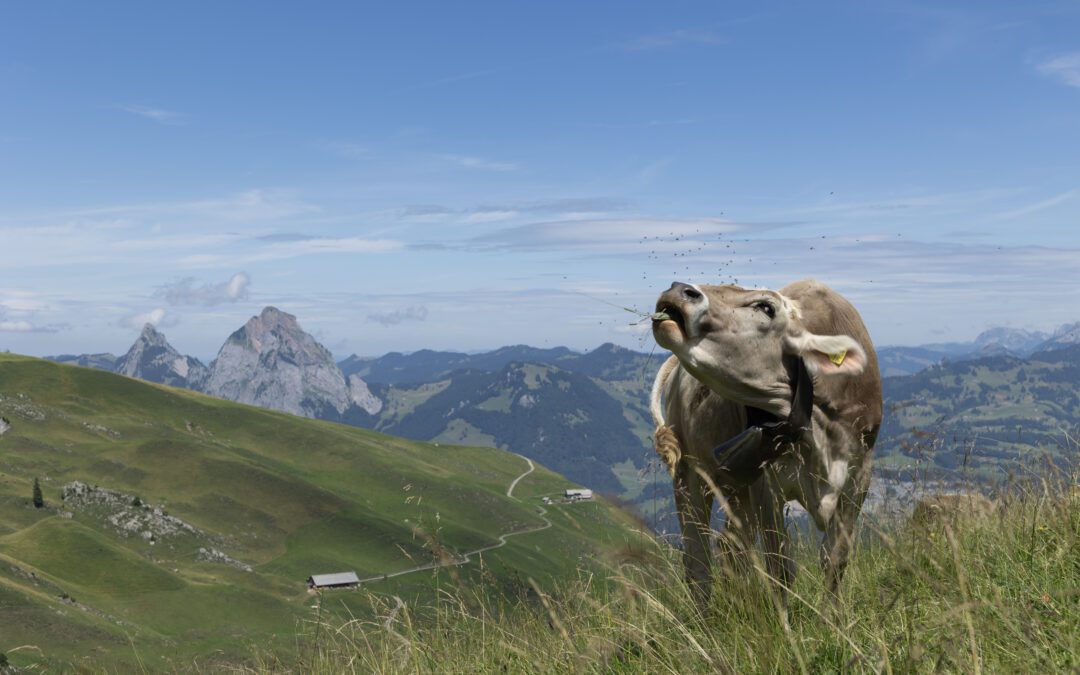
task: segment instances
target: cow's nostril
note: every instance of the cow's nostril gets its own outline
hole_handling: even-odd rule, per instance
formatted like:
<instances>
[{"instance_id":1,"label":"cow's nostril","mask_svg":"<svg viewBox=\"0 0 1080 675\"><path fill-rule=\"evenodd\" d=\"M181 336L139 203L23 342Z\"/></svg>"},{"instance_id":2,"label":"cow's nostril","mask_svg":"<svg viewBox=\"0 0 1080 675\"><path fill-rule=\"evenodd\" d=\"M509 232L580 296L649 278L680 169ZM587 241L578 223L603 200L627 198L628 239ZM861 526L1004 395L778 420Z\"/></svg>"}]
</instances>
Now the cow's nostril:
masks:
<instances>
[{"instance_id":1,"label":"cow's nostril","mask_svg":"<svg viewBox=\"0 0 1080 675\"><path fill-rule=\"evenodd\" d=\"M702 298L702 293L690 286L687 286L682 289L683 296L691 300L697 300Z\"/></svg>"}]
</instances>

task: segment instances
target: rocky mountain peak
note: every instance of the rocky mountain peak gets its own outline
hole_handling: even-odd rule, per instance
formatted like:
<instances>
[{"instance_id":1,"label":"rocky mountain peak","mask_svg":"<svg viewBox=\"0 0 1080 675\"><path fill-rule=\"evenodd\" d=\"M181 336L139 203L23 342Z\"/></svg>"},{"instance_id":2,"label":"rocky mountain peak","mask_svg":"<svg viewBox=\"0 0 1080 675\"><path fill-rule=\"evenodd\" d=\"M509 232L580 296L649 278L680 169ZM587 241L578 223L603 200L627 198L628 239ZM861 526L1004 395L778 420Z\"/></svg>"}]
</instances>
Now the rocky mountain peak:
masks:
<instances>
[{"instance_id":1,"label":"rocky mountain peak","mask_svg":"<svg viewBox=\"0 0 1080 675\"><path fill-rule=\"evenodd\" d=\"M143 327L138 340L142 341L149 345L167 347L169 346L164 334L157 330L153 324L148 322Z\"/></svg>"},{"instance_id":2,"label":"rocky mountain peak","mask_svg":"<svg viewBox=\"0 0 1080 675\"><path fill-rule=\"evenodd\" d=\"M308 417L328 419L342 418L353 406L377 411L381 404L370 392L364 382L357 376L354 381L347 381L329 351L300 326L295 316L268 305L259 315L252 317L225 342L212 365L204 390L210 394L244 403L266 407Z\"/></svg>"},{"instance_id":3,"label":"rocky mountain peak","mask_svg":"<svg viewBox=\"0 0 1080 675\"><path fill-rule=\"evenodd\" d=\"M159 331L152 324L147 323L127 353L115 362L115 372L128 376L169 385L191 388L199 388L206 376L206 367L196 359L181 354L169 344L164 334Z\"/></svg>"},{"instance_id":4,"label":"rocky mountain peak","mask_svg":"<svg viewBox=\"0 0 1080 675\"><path fill-rule=\"evenodd\" d=\"M1073 345L1080 344L1080 322L1063 325L1056 329L1051 337L1039 347L1039 351L1047 351L1069 347Z\"/></svg>"},{"instance_id":5,"label":"rocky mountain peak","mask_svg":"<svg viewBox=\"0 0 1080 675\"><path fill-rule=\"evenodd\" d=\"M248 323L257 327L263 327L269 330L276 328L288 330L300 330L296 316L283 311L273 306L266 306L257 317L253 317Z\"/></svg>"},{"instance_id":6,"label":"rocky mountain peak","mask_svg":"<svg viewBox=\"0 0 1080 675\"><path fill-rule=\"evenodd\" d=\"M1047 334L1040 332L1008 327L994 327L982 332L975 338L974 343L977 353L986 354L1006 352L1024 355L1028 354L1049 338Z\"/></svg>"}]
</instances>

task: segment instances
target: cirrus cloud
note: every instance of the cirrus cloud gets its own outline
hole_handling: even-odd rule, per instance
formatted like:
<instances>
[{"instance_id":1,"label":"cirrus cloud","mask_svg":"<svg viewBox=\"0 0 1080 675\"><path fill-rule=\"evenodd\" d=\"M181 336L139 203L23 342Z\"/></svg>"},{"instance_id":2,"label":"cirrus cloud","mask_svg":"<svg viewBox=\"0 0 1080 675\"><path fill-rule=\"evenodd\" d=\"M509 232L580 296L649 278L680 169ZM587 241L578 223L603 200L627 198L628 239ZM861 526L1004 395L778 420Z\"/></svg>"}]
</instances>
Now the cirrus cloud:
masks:
<instances>
[{"instance_id":1,"label":"cirrus cloud","mask_svg":"<svg viewBox=\"0 0 1080 675\"><path fill-rule=\"evenodd\" d=\"M1080 52L1072 52L1049 59L1037 65L1037 70L1044 75L1056 79L1067 86L1080 87Z\"/></svg>"}]
</instances>

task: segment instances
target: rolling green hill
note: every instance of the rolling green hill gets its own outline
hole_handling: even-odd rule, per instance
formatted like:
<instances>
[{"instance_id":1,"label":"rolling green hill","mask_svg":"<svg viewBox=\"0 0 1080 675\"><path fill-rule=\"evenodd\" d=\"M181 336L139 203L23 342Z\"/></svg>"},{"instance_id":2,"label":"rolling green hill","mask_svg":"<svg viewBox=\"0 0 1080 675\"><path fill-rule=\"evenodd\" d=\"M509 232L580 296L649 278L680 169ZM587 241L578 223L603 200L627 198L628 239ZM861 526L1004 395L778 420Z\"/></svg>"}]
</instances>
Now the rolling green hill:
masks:
<instances>
[{"instance_id":1,"label":"rolling green hill","mask_svg":"<svg viewBox=\"0 0 1080 675\"><path fill-rule=\"evenodd\" d=\"M588 376L546 365L513 363L496 372L458 371L451 375L442 387L423 400L417 400L407 414L384 417L377 428L395 435L460 443L486 444L509 449L540 461L554 469L596 489L619 493L622 489L610 468L615 464L644 454L641 441L630 432L622 406ZM416 397L415 388L403 391Z\"/></svg>"},{"instance_id":2,"label":"rolling green hill","mask_svg":"<svg viewBox=\"0 0 1080 675\"><path fill-rule=\"evenodd\" d=\"M352 362L351 367L368 366L362 372L385 405L374 422L377 430L409 438L475 444L507 449L535 459L578 482L629 501L640 499L648 483L643 471L654 456L647 394L663 357L646 355L608 344L581 355L564 349L544 350L519 347L473 356L435 352L421 352L415 357L394 354L377 360ZM431 369L428 379L421 379L425 369ZM446 370L461 365L465 370Z\"/></svg>"},{"instance_id":3,"label":"rolling green hill","mask_svg":"<svg viewBox=\"0 0 1080 675\"><path fill-rule=\"evenodd\" d=\"M526 459L500 450L408 441L357 428L291 416L93 370L2 353L0 357L0 413L11 425L0 437L0 648L16 665L37 662L53 668L82 663L94 668L127 669L140 661L149 668L182 668L184 664L236 663L250 657L253 647L284 653L294 650L297 623L309 617L315 600L303 583L310 574L355 570L361 578L377 577L359 591L324 591L324 608L361 615L369 610L368 593L391 593L406 599L430 596L433 587L456 577L462 583L477 583L482 574L479 562L380 579L389 574L499 543L501 535L535 529L483 554L482 577L494 588L507 588L529 577L546 586L585 565L618 556L641 543L632 519L604 502L540 507L540 495L557 495L571 483L538 465L519 482L510 498L508 485L530 469ZM47 503L40 510L31 503L31 485L39 477Z\"/></svg>"},{"instance_id":4,"label":"rolling green hill","mask_svg":"<svg viewBox=\"0 0 1080 675\"><path fill-rule=\"evenodd\" d=\"M964 474L977 480L992 481L1006 478L1009 473L1018 473L1038 468L1046 456L1064 465L1076 461L1074 442L1080 421L1080 345L1036 354L1026 359L1000 356L937 365L911 376L886 378L884 384L887 411L876 451L878 473L901 476L918 462L925 476L948 478Z\"/></svg>"}]
</instances>

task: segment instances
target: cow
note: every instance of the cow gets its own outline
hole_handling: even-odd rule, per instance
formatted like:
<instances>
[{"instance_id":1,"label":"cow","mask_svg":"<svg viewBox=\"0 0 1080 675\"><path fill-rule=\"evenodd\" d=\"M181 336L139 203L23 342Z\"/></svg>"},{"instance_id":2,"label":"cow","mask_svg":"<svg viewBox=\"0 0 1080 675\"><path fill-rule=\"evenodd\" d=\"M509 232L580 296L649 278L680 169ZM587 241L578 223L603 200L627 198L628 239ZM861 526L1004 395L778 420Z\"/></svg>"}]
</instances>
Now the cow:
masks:
<instances>
[{"instance_id":1,"label":"cow","mask_svg":"<svg viewBox=\"0 0 1080 675\"><path fill-rule=\"evenodd\" d=\"M869 486L872 451L883 415L881 377L870 336L857 311L846 299L819 281L799 280L777 291L749 289L734 285L695 285L676 282L659 297L651 322L655 342L673 353L657 373L650 401L657 451L671 472L680 526L684 571L695 600L703 607L708 605L712 576L710 515L716 497L727 514L730 539L743 553L761 537L767 573L779 584L782 599L794 579L794 563L790 555L783 509L787 501L798 501L823 533L821 560L827 589L835 598L851 552L855 522Z\"/></svg>"}]
</instances>

